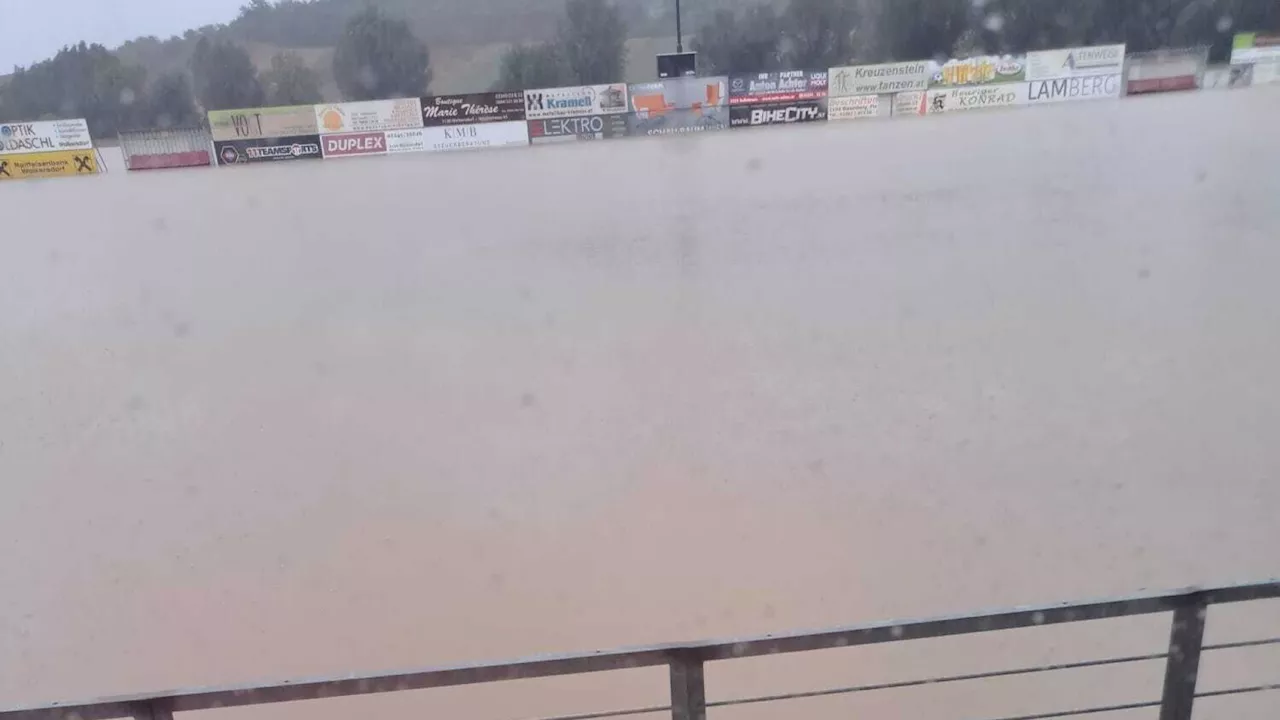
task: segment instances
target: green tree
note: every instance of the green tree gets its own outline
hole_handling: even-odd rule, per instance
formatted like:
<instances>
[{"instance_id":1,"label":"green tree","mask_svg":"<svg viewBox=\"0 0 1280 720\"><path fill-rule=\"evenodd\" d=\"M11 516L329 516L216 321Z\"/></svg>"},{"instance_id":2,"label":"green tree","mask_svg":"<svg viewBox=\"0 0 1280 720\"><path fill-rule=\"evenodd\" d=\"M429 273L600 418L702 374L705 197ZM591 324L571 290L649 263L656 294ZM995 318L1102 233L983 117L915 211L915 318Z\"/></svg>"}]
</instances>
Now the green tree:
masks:
<instances>
[{"instance_id":1,"label":"green tree","mask_svg":"<svg viewBox=\"0 0 1280 720\"><path fill-rule=\"evenodd\" d=\"M597 84L619 82L624 79L626 30L617 6L605 0L567 0L558 35L559 46L572 77L581 84Z\"/></svg>"},{"instance_id":2,"label":"green tree","mask_svg":"<svg viewBox=\"0 0 1280 720\"><path fill-rule=\"evenodd\" d=\"M492 88L496 91L513 91L562 86L572 84L571 74L557 46L553 43L543 43L534 45L517 45L510 48L502 55L498 80Z\"/></svg>"},{"instance_id":3,"label":"green tree","mask_svg":"<svg viewBox=\"0 0 1280 720\"><path fill-rule=\"evenodd\" d=\"M363 100L417 96L426 93L431 80L428 49L412 32L405 21L387 17L372 6L349 19L335 51L333 65L335 81L347 100Z\"/></svg>"},{"instance_id":4,"label":"green tree","mask_svg":"<svg viewBox=\"0 0 1280 720\"><path fill-rule=\"evenodd\" d=\"M907 61L940 56L950 56L958 39L970 28L970 0L879 0L878 29L882 45L879 55L886 59ZM1117 3L1122 0L1103 0Z\"/></svg>"},{"instance_id":5,"label":"green tree","mask_svg":"<svg viewBox=\"0 0 1280 720\"><path fill-rule=\"evenodd\" d=\"M723 74L774 71L781 67L779 19L773 7L767 4L758 4L747 8L740 16L729 9L718 9L709 22L703 25L695 36L691 46L698 54L699 71L709 74Z\"/></svg>"},{"instance_id":6,"label":"green tree","mask_svg":"<svg viewBox=\"0 0 1280 720\"><path fill-rule=\"evenodd\" d=\"M853 37L858 23L858 14L853 0L791 0L787 10L784 23L788 47L787 57L790 66L797 69L813 69L826 68L847 63L853 56Z\"/></svg>"},{"instance_id":7,"label":"green tree","mask_svg":"<svg viewBox=\"0 0 1280 720\"><path fill-rule=\"evenodd\" d=\"M202 124L203 118L196 106L194 95L185 74L176 72L162 75L153 82L149 90L140 119L139 129L182 127L190 127Z\"/></svg>"},{"instance_id":8,"label":"green tree","mask_svg":"<svg viewBox=\"0 0 1280 720\"><path fill-rule=\"evenodd\" d=\"M297 53L281 52L272 57L270 70L264 73L262 78L268 101L273 105L293 105L314 104L322 102L323 98L317 75Z\"/></svg>"},{"instance_id":9,"label":"green tree","mask_svg":"<svg viewBox=\"0 0 1280 720\"><path fill-rule=\"evenodd\" d=\"M192 55L191 68L195 83L195 93L206 110L213 110L258 107L265 103L265 94L258 77L256 68L245 50L236 44L223 40L211 40L206 36L198 41Z\"/></svg>"},{"instance_id":10,"label":"green tree","mask_svg":"<svg viewBox=\"0 0 1280 720\"><path fill-rule=\"evenodd\" d=\"M143 100L146 72L138 66L126 65L100 45L82 43L64 48L51 59L26 68L16 68L4 87L0 111L6 121L70 118L85 118L96 137L113 136L119 129L136 124Z\"/></svg>"}]
</instances>

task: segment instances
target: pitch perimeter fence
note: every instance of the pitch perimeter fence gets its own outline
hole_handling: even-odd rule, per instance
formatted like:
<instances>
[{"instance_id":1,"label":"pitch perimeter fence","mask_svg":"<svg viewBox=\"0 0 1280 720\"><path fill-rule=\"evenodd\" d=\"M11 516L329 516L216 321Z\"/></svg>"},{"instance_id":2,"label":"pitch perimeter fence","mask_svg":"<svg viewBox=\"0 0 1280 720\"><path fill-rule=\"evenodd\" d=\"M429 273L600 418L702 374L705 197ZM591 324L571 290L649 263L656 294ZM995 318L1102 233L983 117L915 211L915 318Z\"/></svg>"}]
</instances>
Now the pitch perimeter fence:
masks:
<instances>
[{"instance_id":1,"label":"pitch perimeter fence","mask_svg":"<svg viewBox=\"0 0 1280 720\"><path fill-rule=\"evenodd\" d=\"M1280 633L1236 642L1205 644L1205 625L1212 606L1280 598L1280 579L1256 583L1141 595L1115 599L1018 608L1004 611L828 629L823 631L705 642L673 644L580 654L543 656L509 662L461 665L374 675L358 675L216 689L185 690L0 711L0 720L103 720L109 718L133 718L137 720L171 720L176 713L300 701L667 666L671 693L667 702L644 707L605 709L588 714L564 715L543 720L589 720L668 712L673 720L703 720L710 709L897 689L1163 660L1165 677L1159 694L1137 695L1132 701L1101 706L1058 708L997 720L1043 720L1157 707L1160 720L1190 720L1196 699L1280 690L1280 667L1274 667L1275 677L1268 683L1205 691L1196 687L1203 654L1280 644ZM710 663L781 654L890 643L1157 614L1171 613L1168 646L1149 653L874 684L852 685L808 692L708 699L703 669Z\"/></svg>"},{"instance_id":2,"label":"pitch perimeter fence","mask_svg":"<svg viewBox=\"0 0 1280 720\"><path fill-rule=\"evenodd\" d=\"M1280 36L1241 32L1236 36L1229 70L1206 81L1208 47L1196 47L1127 54L1124 44L1053 49L1018 53L702 77L682 77L654 81L403 98L357 102L219 110L208 113L208 127L121 132L120 146L129 170L323 160L407 153L522 147L541 144L748 129L764 126L914 117L1065 102L1114 99L1130 95L1280 82ZM0 180L98 173L101 168L73 152L93 149L84 120L0 124Z\"/></svg>"}]
</instances>

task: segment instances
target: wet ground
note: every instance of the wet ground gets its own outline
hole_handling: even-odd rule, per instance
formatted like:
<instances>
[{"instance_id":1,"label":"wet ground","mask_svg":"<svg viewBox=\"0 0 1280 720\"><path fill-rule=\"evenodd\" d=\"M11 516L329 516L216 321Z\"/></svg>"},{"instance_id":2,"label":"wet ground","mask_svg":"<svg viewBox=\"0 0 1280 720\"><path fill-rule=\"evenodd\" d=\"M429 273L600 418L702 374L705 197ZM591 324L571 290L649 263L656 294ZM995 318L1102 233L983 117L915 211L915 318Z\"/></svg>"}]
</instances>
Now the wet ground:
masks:
<instances>
[{"instance_id":1,"label":"wet ground","mask_svg":"<svg viewBox=\"0 0 1280 720\"><path fill-rule=\"evenodd\" d=\"M5 231L0 241L0 706L158 689L395 668L728 635L741 635L1280 576L1280 380L1280 133L1280 89L1253 89L889 122L871 122L446 156L413 156L17 183L0 189ZM707 686L713 699L1163 649L1168 618L711 667ZM979 718L1158 697L1161 665L712 712L715 720L782 717ZM659 671L210 714L210 718L521 717L664 702L666 677ZM1207 667L1203 681L1220 687L1280 680L1280 653L1259 650ZM1280 636L1280 607L1210 616L1210 637ZM1198 717L1275 718L1280 693L1201 703Z\"/></svg>"}]
</instances>

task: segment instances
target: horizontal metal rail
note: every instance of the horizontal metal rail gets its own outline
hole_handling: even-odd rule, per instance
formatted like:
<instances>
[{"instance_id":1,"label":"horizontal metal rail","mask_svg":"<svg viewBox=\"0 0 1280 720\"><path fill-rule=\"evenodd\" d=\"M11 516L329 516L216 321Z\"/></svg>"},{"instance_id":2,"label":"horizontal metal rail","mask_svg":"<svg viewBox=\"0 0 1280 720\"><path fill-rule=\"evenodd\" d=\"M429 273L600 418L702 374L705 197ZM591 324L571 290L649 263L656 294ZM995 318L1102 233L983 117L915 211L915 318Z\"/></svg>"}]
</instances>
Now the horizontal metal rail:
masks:
<instances>
[{"instance_id":1,"label":"horizontal metal rail","mask_svg":"<svg viewBox=\"0 0 1280 720\"><path fill-rule=\"evenodd\" d=\"M705 662L1006 630L1092 620L1174 612L1170 652L1116 659L874 686L863 686L798 695L802 697L898 687L1166 658L1167 662L1164 699L1125 707L1162 707L1161 720L1188 719L1192 699L1226 692L1195 694L1194 682L1200 651L1272 644L1280 639L1245 641L1214 646L1202 644L1204 617L1208 605L1280 598L1280 579L1265 582L1147 594L1115 599L1016 608L997 612L877 623L801 633L775 634L731 640L671 644L578 654L538 656L512 662L467 664L382 674L357 675L123 696L87 701L0 710L0 720L93 720L128 717L167 720L173 713L325 698L330 698L660 666L670 666L672 696L670 705L564 717L575 720L670 711L676 720L702 720L708 707L788 699L789 695L707 703L702 675ZM1022 720L1068 716L1082 711L1026 716ZM1259 686L1233 692L1262 691L1272 686Z\"/></svg>"}]
</instances>

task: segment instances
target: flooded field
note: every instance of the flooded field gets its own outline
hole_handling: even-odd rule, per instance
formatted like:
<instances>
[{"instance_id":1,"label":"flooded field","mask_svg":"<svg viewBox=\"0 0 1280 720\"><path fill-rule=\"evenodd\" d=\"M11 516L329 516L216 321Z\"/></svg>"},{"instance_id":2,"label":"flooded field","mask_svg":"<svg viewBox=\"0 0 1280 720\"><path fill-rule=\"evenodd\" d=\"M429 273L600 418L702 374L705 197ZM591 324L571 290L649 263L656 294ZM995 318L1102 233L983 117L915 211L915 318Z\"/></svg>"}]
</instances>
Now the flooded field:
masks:
<instances>
[{"instance_id":1,"label":"flooded field","mask_svg":"<svg viewBox=\"0 0 1280 720\"><path fill-rule=\"evenodd\" d=\"M387 669L815 627L1280 576L1280 179L1280 88L1167 96L983 114L441 156L419 156L127 175L13 184L0 189L5 232L0 240L0 707L119 693ZM1168 617L710 667L707 692L715 699L1164 649ZM1159 697L1160 663L1039 678L713 711L714 720L785 717L964 720ZM665 702L666 676L657 671L210 713L209 718L524 718ZM1203 681L1220 686L1280 681L1280 652L1262 649L1207 667ZM1280 608L1259 606L1211 616L1210 638L1280 636ZM1200 703L1198 718L1275 718L1280 692Z\"/></svg>"}]
</instances>

